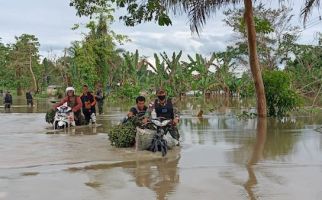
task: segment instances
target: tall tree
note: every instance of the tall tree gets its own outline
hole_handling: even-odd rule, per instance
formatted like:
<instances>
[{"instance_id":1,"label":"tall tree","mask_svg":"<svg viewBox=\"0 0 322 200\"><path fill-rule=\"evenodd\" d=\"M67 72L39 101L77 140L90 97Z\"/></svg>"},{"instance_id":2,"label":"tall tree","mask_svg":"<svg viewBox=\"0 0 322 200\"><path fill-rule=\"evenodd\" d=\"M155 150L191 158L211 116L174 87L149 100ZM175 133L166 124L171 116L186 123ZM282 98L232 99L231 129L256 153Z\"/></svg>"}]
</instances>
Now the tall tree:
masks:
<instances>
[{"instance_id":1,"label":"tall tree","mask_svg":"<svg viewBox=\"0 0 322 200\"><path fill-rule=\"evenodd\" d=\"M245 10L244 16L246 24L247 30L248 39L249 57L249 62L255 86L255 90L257 99L257 110L259 117L266 117L267 113L267 109L264 85L261 72L259 65L259 62L257 53L256 34L253 10L252 1L253 0L244 0Z\"/></svg>"},{"instance_id":2,"label":"tall tree","mask_svg":"<svg viewBox=\"0 0 322 200\"><path fill-rule=\"evenodd\" d=\"M293 87L294 87L305 96L317 97L320 94L322 86L322 70L321 72L322 64L322 44L312 45L294 44L292 52L293 52L295 59L289 59L284 70L288 72L292 75L293 83ZM320 40L322 39L321 36Z\"/></svg>"},{"instance_id":3,"label":"tall tree","mask_svg":"<svg viewBox=\"0 0 322 200\"><path fill-rule=\"evenodd\" d=\"M27 87L32 87L35 92L39 92L39 87L35 71L39 72L39 47L40 45L37 38L33 35L26 34L22 34L21 36L15 37L16 43L11 45L9 55L10 66L15 70L17 94L22 96L22 89L27 89ZM30 86L30 80L33 83Z\"/></svg>"},{"instance_id":4,"label":"tall tree","mask_svg":"<svg viewBox=\"0 0 322 200\"><path fill-rule=\"evenodd\" d=\"M110 78L109 74L111 74L115 67L115 61L118 62L119 53L116 47L116 43L121 43L127 40L126 36L117 34L108 28L113 23L113 17L109 13L105 14L99 13L101 14L96 15L96 19L89 22L86 26L89 30L89 32L82 41L75 41L72 46L69 50L69 54L72 58L70 65L70 70L74 69L73 71L74 77L73 75L74 84L78 85L86 83L92 87L99 82L106 86ZM83 82L79 83L81 79Z\"/></svg>"},{"instance_id":5,"label":"tall tree","mask_svg":"<svg viewBox=\"0 0 322 200\"><path fill-rule=\"evenodd\" d=\"M1 76L0 82L0 86L6 88L11 86L10 82L12 81L12 76L10 76L10 72L11 72L8 66L8 57L9 49L6 45L1 42L1 37L0 40L0 78Z\"/></svg>"},{"instance_id":6,"label":"tall tree","mask_svg":"<svg viewBox=\"0 0 322 200\"><path fill-rule=\"evenodd\" d=\"M274 69L289 57L292 45L295 43L299 36L299 27L293 26L290 22L294 16L291 13L292 9L285 6L282 6L277 9L265 8L263 4L259 4L254 9L254 18L257 37L258 51L260 62L262 68ZM243 8L239 9L230 9L224 12L227 17L224 21L228 26L232 27L237 37L235 37L237 41L234 46L234 47L238 49L241 55L248 55L247 42L247 35L245 27L245 21L243 16L244 10ZM243 59L241 63L245 63ZM240 56L243 58L246 56Z\"/></svg>"}]
</instances>

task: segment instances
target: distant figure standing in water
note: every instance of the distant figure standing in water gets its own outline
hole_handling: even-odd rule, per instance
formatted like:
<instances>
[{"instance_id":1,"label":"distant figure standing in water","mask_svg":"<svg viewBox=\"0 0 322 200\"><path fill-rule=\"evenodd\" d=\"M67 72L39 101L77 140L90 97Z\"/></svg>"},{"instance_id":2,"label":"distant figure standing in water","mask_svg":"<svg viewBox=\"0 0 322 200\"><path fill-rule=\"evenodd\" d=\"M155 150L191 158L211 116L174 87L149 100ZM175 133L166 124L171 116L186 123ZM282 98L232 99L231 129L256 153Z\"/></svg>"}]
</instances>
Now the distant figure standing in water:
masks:
<instances>
[{"instance_id":1,"label":"distant figure standing in water","mask_svg":"<svg viewBox=\"0 0 322 200\"><path fill-rule=\"evenodd\" d=\"M100 84L97 85L97 89L96 93L95 98L97 102L99 113L100 115L103 114L104 97L104 94L102 89L102 85Z\"/></svg>"},{"instance_id":2,"label":"distant figure standing in water","mask_svg":"<svg viewBox=\"0 0 322 200\"><path fill-rule=\"evenodd\" d=\"M30 90L27 92L26 93L27 106L31 105L29 106L33 107L33 98L31 92L31 90Z\"/></svg>"},{"instance_id":3,"label":"distant figure standing in water","mask_svg":"<svg viewBox=\"0 0 322 200\"><path fill-rule=\"evenodd\" d=\"M7 91L4 98L4 102L5 110L10 110L12 103L12 96L9 91Z\"/></svg>"}]
</instances>

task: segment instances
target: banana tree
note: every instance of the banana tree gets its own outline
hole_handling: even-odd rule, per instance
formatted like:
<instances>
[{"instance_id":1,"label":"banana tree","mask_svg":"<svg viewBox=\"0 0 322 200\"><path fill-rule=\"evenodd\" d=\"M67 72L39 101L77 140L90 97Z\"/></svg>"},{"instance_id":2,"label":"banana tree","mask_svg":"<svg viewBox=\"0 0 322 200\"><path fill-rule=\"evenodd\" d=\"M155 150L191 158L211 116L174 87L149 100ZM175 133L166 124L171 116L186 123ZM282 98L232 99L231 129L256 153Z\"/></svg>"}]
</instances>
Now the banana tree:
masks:
<instances>
[{"instance_id":1,"label":"banana tree","mask_svg":"<svg viewBox=\"0 0 322 200\"><path fill-rule=\"evenodd\" d=\"M205 96L207 90L208 90L217 82L214 78L214 73L210 71L210 67L212 66L215 59L214 53L209 60L208 60L200 55L201 54L196 54L194 58L189 55L188 56L190 63L185 63L188 64L194 74L192 89L196 90L200 90Z\"/></svg>"},{"instance_id":2,"label":"banana tree","mask_svg":"<svg viewBox=\"0 0 322 200\"><path fill-rule=\"evenodd\" d=\"M172 94L172 95L176 96L183 92L179 86L179 83L183 83L179 80L183 78L183 73L182 66L180 62L181 57L182 55L182 51L180 51L177 55L174 51L172 54L172 56L171 58L164 52L160 54L165 64L166 73L168 74L168 86ZM180 84L181 87L183 85L181 84Z\"/></svg>"},{"instance_id":3,"label":"banana tree","mask_svg":"<svg viewBox=\"0 0 322 200\"><path fill-rule=\"evenodd\" d=\"M228 47L228 49L224 52L214 53L213 56L215 58L215 62L213 62L213 66L216 68L215 77L217 84L221 86L221 87L225 92L226 95L232 94L230 88L234 87L235 82L234 84L235 78L233 72L235 68L236 64L233 60L237 57L238 51L233 48Z\"/></svg>"},{"instance_id":4,"label":"banana tree","mask_svg":"<svg viewBox=\"0 0 322 200\"><path fill-rule=\"evenodd\" d=\"M155 64L149 66L152 68L154 75L153 73L153 78L155 85L155 87L159 87L166 86L168 83L169 76L168 72L167 67L164 60L160 59L160 57L155 52L154 57Z\"/></svg>"},{"instance_id":5,"label":"banana tree","mask_svg":"<svg viewBox=\"0 0 322 200\"><path fill-rule=\"evenodd\" d=\"M124 81L129 82L134 85L140 86L141 85L146 81L148 70L147 71L148 66L145 61L144 59L140 58L138 50L136 50L135 53L128 53L130 52L123 53L124 63L122 68L123 80Z\"/></svg>"}]
</instances>

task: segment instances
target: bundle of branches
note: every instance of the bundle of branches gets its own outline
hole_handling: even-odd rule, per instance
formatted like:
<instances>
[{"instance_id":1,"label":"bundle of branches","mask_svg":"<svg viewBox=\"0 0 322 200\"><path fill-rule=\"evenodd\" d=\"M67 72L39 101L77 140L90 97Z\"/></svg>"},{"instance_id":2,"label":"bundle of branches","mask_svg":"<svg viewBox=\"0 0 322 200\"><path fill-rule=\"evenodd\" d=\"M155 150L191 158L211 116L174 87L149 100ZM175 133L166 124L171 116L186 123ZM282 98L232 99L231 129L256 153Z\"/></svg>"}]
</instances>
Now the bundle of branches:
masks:
<instances>
[{"instance_id":1,"label":"bundle of branches","mask_svg":"<svg viewBox=\"0 0 322 200\"><path fill-rule=\"evenodd\" d=\"M46 114L45 118L46 122L52 124L54 121L55 114L55 110L51 109L47 111Z\"/></svg>"},{"instance_id":2,"label":"bundle of branches","mask_svg":"<svg viewBox=\"0 0 322 200\"><path fill-rule=\"evenodd\" d=\"M142 125L141 120L141 118L135 117L131 117L121 124L114 126L108 134L109 136L109 141L110 139L112 145L119 148L123 148L130 147L134 146L135 142L136 131L136 127Z\"/></svg>"}]
</instances>

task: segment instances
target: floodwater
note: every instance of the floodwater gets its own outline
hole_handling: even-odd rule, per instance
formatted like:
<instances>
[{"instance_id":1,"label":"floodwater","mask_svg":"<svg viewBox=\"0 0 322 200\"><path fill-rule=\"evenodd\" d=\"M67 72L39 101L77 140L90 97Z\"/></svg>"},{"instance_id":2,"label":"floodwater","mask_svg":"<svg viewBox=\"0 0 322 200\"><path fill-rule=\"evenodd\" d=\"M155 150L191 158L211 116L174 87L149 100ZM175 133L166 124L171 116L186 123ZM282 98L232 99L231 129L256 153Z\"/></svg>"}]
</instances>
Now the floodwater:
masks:
<instances>
[{"instance_id":1,"label":"floodwater","mask_svg":"<svg viewBox=\"0 0 322 200\"><path fill-rule=\"evenodd\" d=\"M169 152L164 159L160 154L145 151L137 152L133 149L116 149L110 145L106 133L113 124L117 124L125 114L129 106L117 104L112 104L105 107L105 114L98 116L100 127L86 127L59 133L52 133L44 119L44 113L51 105L44 100L37 102L34 108L23 107L24 101L20 101L20 106L13 107L10 113L4 113L0 107L0 200L59 200L134 199L180 199L184 200L205 199L227 199L231 200L248 199L313 200L322 198L322 135L319 131L321 126L322 114L300 115L279 120L272 119L262 120L252 119L238 120L235 114L244 109L251 109L251 103L237 102L218 101L203 103L192 101L179 102L182 118L179 128L181 135L181 146ZM203 118L194 117L200 108L205 112Z\"/></svg>"}]
</instances>

